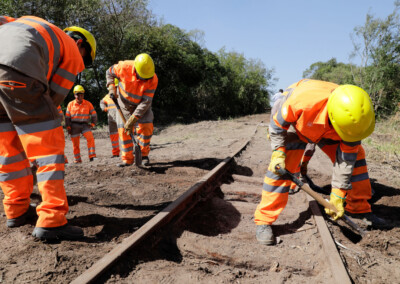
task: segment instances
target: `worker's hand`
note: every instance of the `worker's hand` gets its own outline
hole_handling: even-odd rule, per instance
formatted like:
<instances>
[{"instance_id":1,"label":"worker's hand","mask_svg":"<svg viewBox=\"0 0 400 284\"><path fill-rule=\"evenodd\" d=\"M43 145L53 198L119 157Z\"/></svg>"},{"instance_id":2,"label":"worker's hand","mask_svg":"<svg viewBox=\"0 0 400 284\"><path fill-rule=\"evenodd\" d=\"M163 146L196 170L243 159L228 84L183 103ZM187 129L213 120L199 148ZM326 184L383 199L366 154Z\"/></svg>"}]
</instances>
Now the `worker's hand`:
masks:
<instances>
[{"instance_id":1,"label":"worker's hand","mask_svg":"<svg viewBox=\"0 0 400 284\"><path fill-rule=\"evenodd\" d=\"M114 99L112 98L118 98L115 85L114 84L110 84L108 87L108 96L109 94L110 98Z\"/></svg>"},{"instance_id":2,"label":"worker's hand","mask_svg":"<svg viewBox=\"0 0 400 284\"><path fill-rule=\"evenodd\" d=\"M285 164L286 154L282 151L278 150L274 150L272 154L271 159L270 166L269 164L268 170L278 175L280 174L276 171L276 169L277 165L280 169L285 169Z\"/></svg>"},{"instance_id":3,"label":"worker's hand","mask_svg":"<svg viewBox=\"0 0 400 284\"><path fill-rule=\"evenodd\" d=\"M306 176L307 175L307 171L308 163L309 163L307 160L306 162L302 162L300 168L300 172L302 176Z\"/></svg>"},{"instance_id":4,"label":"worker's hand","mask_svg":"<svg viewBox=\"0 0 400 284\"><path fill-rule=\"evenodd\" d=\"M90 124L92 130L94 130L96 127L97 126L93 123Z\"/></svg>"},{"instance_id":5,"label":"worker's hand","mask_svg":"<svg viewBox=\"0 0 400 284\"><path fill-rule=\"evenodd\" d=\"M126 122L124 126L124 130L126 134L131 135L133 134L133 127L134 127L136 122L137 122L139 118L133 115L131 115L129 119Z\"/></svg>"},{"instance_id":6,"label":"worker's hand","mask_svg":"<svg viewBox=\"0 0 400 284\"><path fill-rule=\"evenodd\" d=\"M67 129L68 134L71 135L72 131L71 127L68 126Z\"/></svg>"},{"instance_id":7,"label":"worker's hand","mask_svg":"<svg viewBox=\"0 0 400 284\"><path fill-rule=\"evenodd\" d=\"M344 213L344 203L345 199L346 191L344 190L333 188L330 195L330 203L336 207L337 212L335 212L327 208L325 208L325 212L329 215L335 220L339 219L339 218L343 217Z\"/></svg>"}]
</instances>

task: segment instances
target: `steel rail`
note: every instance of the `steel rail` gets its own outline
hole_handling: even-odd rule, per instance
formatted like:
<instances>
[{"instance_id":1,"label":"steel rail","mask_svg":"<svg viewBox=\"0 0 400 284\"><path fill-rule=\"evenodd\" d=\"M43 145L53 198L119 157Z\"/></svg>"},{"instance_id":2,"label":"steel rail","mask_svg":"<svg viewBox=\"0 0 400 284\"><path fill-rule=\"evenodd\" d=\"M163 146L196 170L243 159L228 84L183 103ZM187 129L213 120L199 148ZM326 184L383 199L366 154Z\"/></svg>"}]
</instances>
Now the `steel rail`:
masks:
<instances>
[{"instance_id":1,"label":"steel rail","mask_svg":"<svg viewBox=\"0 0 400 284\"><path fill-rule=\"evenodd\" d=\"M212 170L204 176L184 193L174 201L131 235L125 239L107 254L95 263L88 269L71 282L71 284L79 284L92 283L101 275L105 272L127 252L136 246L147 237L156 231L159 230L170 222L178 213L181 219L200 199L201 192L203 191L208 187L216 187L211 184L216 181L229 169L229 165L233 158L239 155L247 146L257 131L258 124L253 133L248 140L229 156L227 157Z\"/></svg>"}]
</instances>

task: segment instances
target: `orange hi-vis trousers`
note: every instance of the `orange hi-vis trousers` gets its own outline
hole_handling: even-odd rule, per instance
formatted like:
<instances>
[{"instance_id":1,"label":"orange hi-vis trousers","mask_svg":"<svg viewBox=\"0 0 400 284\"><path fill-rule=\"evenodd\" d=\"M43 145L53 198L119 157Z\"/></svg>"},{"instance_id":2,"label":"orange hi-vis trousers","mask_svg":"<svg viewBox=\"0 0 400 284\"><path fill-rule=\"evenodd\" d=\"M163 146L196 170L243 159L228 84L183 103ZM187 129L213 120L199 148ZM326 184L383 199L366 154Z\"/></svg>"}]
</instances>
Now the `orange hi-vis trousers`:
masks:
<instances>
[{"instance_id":1,"label":"orange hi-vis trousers","mask_svg":"<svg viewBox=\"0 0 400 284\"><path fill-rule=\"evenodd\" d=\"M33 188L33 178L29 162L37 166L37 184L43 201L36 209L38 216L36 227L57 227L67 224L66 215L68 211L68 204L64 186L64 151L65 143L63 131L57 110L50 97L46 86L34 79L24 75L7 67L0 67L0 81L11 78L15 81L20 82L18 86L5 84L0 85L0 186L4 193L3 203L5 212L8 219L16 218L24 214L28 209Z\"/></svg>"},{"instance_id":2,"label":"orange hi-vis trousers","mask_svg":"<svg viewBox=\"0 0 400 284\"><path fill-rule=\"evenodd\" d=\"M112 148L112 155L115 156L119 156L120 152L119 143L119 138L118 129L116 121L117 110L114 108L108 110L108 122L109 134L111 142Z\"/></svg>"},{"instance_id":3,"label":"orange hi-vis trousers","mask_svg":"<svg viewBox=\"0 0 400 284\"><path fill-rule=\"evenodd\" d=\"M137 141L141 149L142 157L148 157L150 150L150 143L154 128L153 124L152 119L147 120L146 118L141 118L143 119L139 119L137 127L135 128L137 137ZM133 164L134 160L133 147L134 147L132 137L126 134L124 130L124 123L119 113L118 112L116 117L121 150L122 154L121 157L123 162L129 164ZM121 111L122 111L126 119L132 114L123 107L121 107Z\"/></svg>"},{"instance_id":4,"label":"orange hi-vis trousers","mask_svg":"<svg viewBox=\"0 0 400 284\"><path fill-rule=\"evenodd\" d=\"M286 178L267 171L264 180L262 195L262 199L255 212L255 223L258 225L271 224L275 222L279 215L285 207L287 203L289 194L289 189L293 183ZM354 170L352 174L351 181L352 189L348 190L347 193L345 210L351 213L364 213L371 212L371 207L368 201L371 197L371 184L369 179L364 150L362 146L360 145ZM300 163L307 143L303 143L300 139L292 143L286 144L286 158L285 162L287 170L293 173L298 173L300 169ZM339 141L329 140L329 143L319 143L318 145L322 150L330 159L334 164L338 146L339 148Z\"/></svg>"},{"instance_id":5,"label":"orange hi-vis trousers","mask_svg":"<svg viewBox=\"0 0 400 284\"><path fill-rule=\"evenodd\" d=\"M88 154L89 158L93 158L96 157L95 148L95 140L92 132L88 124L86 123L80 123L72 122L71 127L71 140L73 144L73 148L74 160L75 163L81 163L82 161L80 151L80 136L81 134L86 138L87 142Z\"/></svg>"}]
</instances>

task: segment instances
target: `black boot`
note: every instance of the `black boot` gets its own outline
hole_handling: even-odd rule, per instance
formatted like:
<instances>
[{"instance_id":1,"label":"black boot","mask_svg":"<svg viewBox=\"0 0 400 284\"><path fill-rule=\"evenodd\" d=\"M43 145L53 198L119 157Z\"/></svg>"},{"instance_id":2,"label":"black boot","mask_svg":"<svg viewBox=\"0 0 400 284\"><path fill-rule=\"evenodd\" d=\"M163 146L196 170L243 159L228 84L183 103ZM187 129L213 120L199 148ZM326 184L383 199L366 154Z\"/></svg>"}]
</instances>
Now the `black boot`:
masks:
<instances>
[{"instance_id":1,"label":"black boot","mask_svg":"<svg viewBox=\"0 0 400 284\"><path fill-rule=\"evenodd\" d=\"M37 217L36 212L36 204L30 204L27 211L19 217L11 219L7 219L6 224L7 227L12 228L21 226L26 224L29 220L34 218Z\"/></svg>"},{"instance_id":2,"label":"black boot","mask_svg":"<svg viewBox=\"0 0 400 284\"><path fill-rule=\"evenodd\" d=\"M51 241L58 240L76 240L82 238L84 235L83 230L79 227L66 224L66 225L58 227L48 228L39 227L35 227L32 234L35 238L37 238L41 240Z\"/></svg>"}]
</instances>

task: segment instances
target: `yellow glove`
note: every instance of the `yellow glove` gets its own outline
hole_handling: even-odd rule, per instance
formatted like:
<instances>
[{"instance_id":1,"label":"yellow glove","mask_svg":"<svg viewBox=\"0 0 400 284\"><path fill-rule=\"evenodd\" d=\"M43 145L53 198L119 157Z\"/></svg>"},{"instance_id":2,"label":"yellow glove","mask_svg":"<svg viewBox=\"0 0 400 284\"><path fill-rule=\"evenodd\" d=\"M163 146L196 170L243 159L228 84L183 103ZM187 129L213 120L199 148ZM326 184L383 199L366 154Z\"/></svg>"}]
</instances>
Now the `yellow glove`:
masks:
<instances>
[{"instance_id":1,"label":"yellow glove","mask_svg":"<svg viewBox=\"0 0 400 284\"><path fill-rule=\"evenodd\" d=\"M344 213L344 203L345 199L346 191L341 189L333 188L331 192L330 199L330 203L334 205L337 211L337 213L329 209L325 208L325 212L329 215L335 220L339 219L339 218L343 217Z\"/></svg>"},{"instance_id":2,"label":"yellow glove","mask_svg":"<svg viewBox=\"0 0 400 284\"><path fill-rule=\"evenodd\" d=\"M285 163L286 155L283 151L279 150L275 150L272 154L271 159L270 166L269 164L268 170L278 175L280 174L276 171L276 166L279 166L279 168L284 169L285 169Z\"/></svg>"},{"instance_id":3,"label":"yellow glove","mask_svg":"<svg viewBox=\"0 0 400 284\"><path fill-rule=\"evenodd\" d=\"M129 119L126 122L124 126L124 130L126 134L131 135L133 134L133 128L135 124L138 120L139 118L133 115L131 115Z\"/></svg>"}]
</instances>

